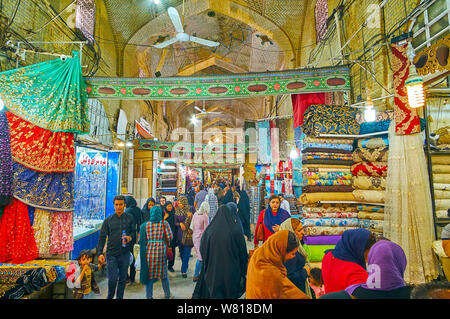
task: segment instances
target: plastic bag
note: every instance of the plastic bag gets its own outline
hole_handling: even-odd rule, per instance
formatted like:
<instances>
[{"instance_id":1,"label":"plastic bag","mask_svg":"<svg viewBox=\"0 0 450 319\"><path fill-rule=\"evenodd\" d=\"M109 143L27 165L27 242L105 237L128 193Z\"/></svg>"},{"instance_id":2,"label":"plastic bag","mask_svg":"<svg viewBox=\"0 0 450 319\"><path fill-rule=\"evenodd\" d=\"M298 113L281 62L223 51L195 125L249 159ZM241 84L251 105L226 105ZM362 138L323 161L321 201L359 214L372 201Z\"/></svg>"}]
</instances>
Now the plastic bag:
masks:
<instances>
[{"instance_id":1,"label":"plastic bag","mask_svg":"<svg viewBox=\"0 0 450 319\"><path fill-rule=\"evenodd\" d=\"M136 258L135 263L135 268L136 270L140 270L141 264L141 260L140 260L141 258L140 253L139 253Z\"/></svg>"}]
</instances>

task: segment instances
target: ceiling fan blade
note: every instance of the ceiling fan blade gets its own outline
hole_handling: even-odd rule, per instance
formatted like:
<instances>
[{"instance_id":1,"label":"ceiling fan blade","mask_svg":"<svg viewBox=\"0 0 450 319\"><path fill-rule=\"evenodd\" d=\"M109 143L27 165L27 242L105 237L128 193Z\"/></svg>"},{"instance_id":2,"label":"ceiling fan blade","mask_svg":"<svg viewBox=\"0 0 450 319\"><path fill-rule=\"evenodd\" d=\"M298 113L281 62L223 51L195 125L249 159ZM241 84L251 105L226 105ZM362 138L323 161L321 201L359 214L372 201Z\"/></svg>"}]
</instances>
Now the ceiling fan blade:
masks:
<instances>
[{"instance_id":1,"label":"ceiling fan blade","mask_svg":"<svg viewBox=\"0 0 450 319\"><path fill-rule=\"evenodd\" d=\"M195 109L201 112L202 112L204 111L197 106L194 106Z\"/></svg>"},{"instance_id":2,"label":"ceiling fan blade","mask_svg":"<svg viewBox=\"0 0 450 319\"><path fill-rule=\"evenodd\" d=\"M176 31L179 33L184 33L184 29L178 12L174 7L169 7L168 10L168 14L170 18L171 19Z\"/></svg>"},{"instance_id":3,"label":"ceiling fan blade","mask_svg":"<svg viewBox=\"0 0 450 319\"><path fill-rule=\"evenodd\" d=\"M215 47L219 45L220 45L220 43L200 38L194 37L195 36L190 36L189 39L190 41L201 44L206 46Z\"/></svg>"},{"instance_id":4,"label":"ceiling fan blade","mask_svg":"<svg viewBox=\"0 0 450 319\"><path fill-rule=\"evenodd\" d=\"M172 44L178 41L178 39L176 38L172 38L172 39L165 41L164 42L155 44L154 47L159 48L163 48Z\"/></svg>"}]
</instances>

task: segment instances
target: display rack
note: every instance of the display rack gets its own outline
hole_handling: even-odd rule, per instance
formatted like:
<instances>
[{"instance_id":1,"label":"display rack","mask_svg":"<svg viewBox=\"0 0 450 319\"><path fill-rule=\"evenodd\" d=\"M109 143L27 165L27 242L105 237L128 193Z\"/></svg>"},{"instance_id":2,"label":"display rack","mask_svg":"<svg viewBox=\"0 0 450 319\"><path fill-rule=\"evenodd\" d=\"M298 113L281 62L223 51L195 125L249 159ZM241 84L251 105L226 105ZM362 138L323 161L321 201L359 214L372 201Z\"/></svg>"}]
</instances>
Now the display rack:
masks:
<instances>
[{"instance_id":1,"label":"display rack","mask_svg":"<svg viewBox=\"0 0 450 319\"><path fill-rule=\"evenodd\" d=\"M158 163L157 174L157 194L160 196L172 196L176 195L177 191L178 181L178 173L177 162L174 160L163 159Z\"/></svg>"}]
</instances>

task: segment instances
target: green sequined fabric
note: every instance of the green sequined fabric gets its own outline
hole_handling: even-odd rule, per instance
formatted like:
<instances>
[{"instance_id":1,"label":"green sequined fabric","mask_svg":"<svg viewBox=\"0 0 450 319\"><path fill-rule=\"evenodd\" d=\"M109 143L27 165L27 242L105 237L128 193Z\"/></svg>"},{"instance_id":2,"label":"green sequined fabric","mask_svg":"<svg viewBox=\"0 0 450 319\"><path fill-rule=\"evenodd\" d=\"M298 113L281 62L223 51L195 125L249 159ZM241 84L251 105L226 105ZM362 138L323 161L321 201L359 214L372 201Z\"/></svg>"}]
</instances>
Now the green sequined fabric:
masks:
<instances>
[{"instance_id":1,"label":"green sequined fabric","mask_svg":"<svg viewBox=\"0 0 450 319\"><path fill-rule=\"evenodd\" d=\"M83 76L78 52L73 51L73 58L69 57L64 61L59 58L41 63L7 71L0 73L0 95L4 102L5 106L9 111L35 125L48 130L84 134L89 132L89 118L86 87Z\"/></svg>"}]
</instances>

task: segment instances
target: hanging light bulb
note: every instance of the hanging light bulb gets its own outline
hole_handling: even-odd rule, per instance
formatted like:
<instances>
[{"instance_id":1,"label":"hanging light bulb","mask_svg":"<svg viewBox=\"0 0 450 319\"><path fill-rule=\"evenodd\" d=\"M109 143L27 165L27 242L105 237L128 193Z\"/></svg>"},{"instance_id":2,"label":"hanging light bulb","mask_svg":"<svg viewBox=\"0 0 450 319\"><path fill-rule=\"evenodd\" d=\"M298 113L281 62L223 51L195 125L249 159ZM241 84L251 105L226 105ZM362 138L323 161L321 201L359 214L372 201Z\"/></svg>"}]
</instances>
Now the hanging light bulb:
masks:
<instances>
[{"instance_id":1,"label":"hanging light bulb","mask_svg":"<svg viewBox=\"0 0 450 319\"><path fill-rule=\"evenodd\" d=\"M3 99L0 98L0 111L2 111L4 107L4 103Z\"/></svg>"},{"instance_id":2,"label":"hanging light bulb","mask_svg":"<svg viewBox=\"0 0 450 319\"><path fill-rule=\"evenodd\" d=\"M291 159L295 159L298 158L298 153L296 148L294 147L293 147L290 153L290 157Z\"/></svg>"},{"instance_id":3,"label":"hanging light bulb","mask_svg":"<svg viewBox=\"0 0 450 319\"><path fill-rule=\"evenodd\" d=\"M364 117L366 122L372 122L376 120L376 113L372 106L371 108L370 106L365 110L364 115Z\"/></svg>"},{"instance_id":4,"label":"hanging light bulb","mask_svg":"<svg viewBox=\"0 0 450 319\"><path fill-rule=\"evenodd\" d=\"M154 4L158 5L159 3L160 5L160 0L154 0Z\"/></svg>"},{"instance_id":5,"label":"hanging light bulb","mask_svg":"<svg viewBox=\"0 0 450 319\"><path fill-rule=\"evenodd\" d=\"M197 119L195 115L193 115L191 119L191 123L195 125L197 124Z\"/></svg>"},{"instance_id":6,"label":"hanging light bulb","mask_svg":"<svg viewBox=\"0 0 450 319\"><path fill-rule=\"evenodd\" d=\"M406 80L405 84L407 91L408 98L409 104L411 108L419 108L425 106L425 101L424 82L422 78L417 73L415 65L413 64L414 52L411 41L408 46L408 51L407 55L411 62L408 79Z\"/></svg>"}]
</instances>

